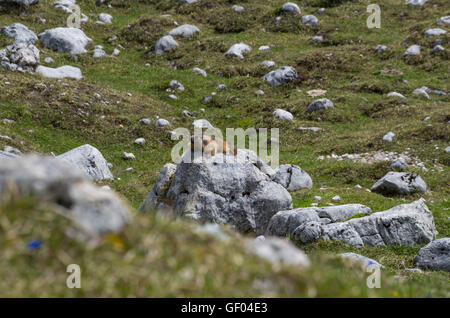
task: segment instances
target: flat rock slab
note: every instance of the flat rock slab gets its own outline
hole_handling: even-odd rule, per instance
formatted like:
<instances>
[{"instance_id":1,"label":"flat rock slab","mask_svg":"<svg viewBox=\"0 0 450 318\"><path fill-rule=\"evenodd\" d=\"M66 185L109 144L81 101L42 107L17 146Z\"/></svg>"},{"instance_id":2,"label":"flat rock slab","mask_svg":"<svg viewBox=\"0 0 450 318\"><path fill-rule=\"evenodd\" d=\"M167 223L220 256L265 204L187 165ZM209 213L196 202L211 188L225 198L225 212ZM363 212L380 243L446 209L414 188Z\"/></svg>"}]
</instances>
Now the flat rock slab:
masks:
<instances>
[{"instance_id":1,"label":"flat rock slab","mask_svg":"<svg viewBox=\"0 0 450 318\"><path fill-rule=\"evenodd\" d=\"M37 67L36 72L42 76L47 78L51 78L60 79L69 78L78 80L82 79L82 73L80 69L76 67L70 66L63 66L56 68L52 68L41 65Z\"/></svg>"}]
</instances>

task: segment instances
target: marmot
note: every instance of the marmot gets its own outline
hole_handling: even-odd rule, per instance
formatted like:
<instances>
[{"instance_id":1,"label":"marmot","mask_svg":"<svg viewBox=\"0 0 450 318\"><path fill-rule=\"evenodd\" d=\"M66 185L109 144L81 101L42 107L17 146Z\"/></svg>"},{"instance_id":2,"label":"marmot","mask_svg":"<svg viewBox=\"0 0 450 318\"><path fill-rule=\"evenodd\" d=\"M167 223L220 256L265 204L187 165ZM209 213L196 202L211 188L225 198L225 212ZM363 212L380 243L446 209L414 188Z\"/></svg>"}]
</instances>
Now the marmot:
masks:
<instances>
[{"instance_id":1,"label":"marmot","mask_svg":"<svg viewBox=\"0 0 450 318\"><path fill-rule=\"evenodd\" d=\"M202 152L213 156L217 153L221 152L226 155L237 155L237 148L223 140L214 136L203 135L201 142ZM197 136L191 136L191 151L194 152L196 144L195 142L196 138L201 138ZM200 144L200 142L197 143Z\"/></svg>"}]
</instances>

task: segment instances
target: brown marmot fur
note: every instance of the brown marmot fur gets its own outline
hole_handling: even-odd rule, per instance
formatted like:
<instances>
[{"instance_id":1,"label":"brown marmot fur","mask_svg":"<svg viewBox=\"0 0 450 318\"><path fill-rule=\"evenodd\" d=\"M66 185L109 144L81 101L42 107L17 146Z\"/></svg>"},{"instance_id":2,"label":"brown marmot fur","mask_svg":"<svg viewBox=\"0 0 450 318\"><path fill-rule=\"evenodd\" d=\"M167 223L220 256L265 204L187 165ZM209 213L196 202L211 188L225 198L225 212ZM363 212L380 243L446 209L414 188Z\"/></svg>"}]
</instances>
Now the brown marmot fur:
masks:
<instances>
[{"instance_id":1,"label":"brown marmot fur","mask_svg":"<svg viewBox=\"0 0 450 318\"><path fill-rule=\"evenodd\" d=\"M208 155L213 156L217 153L222 153L226 155L237 155L237 148L223 140L214 136L203 135L201 145L203 153ZM195 142L196 136L191 136L191 151L195 151Z\"/></svg>"}]
</instances>

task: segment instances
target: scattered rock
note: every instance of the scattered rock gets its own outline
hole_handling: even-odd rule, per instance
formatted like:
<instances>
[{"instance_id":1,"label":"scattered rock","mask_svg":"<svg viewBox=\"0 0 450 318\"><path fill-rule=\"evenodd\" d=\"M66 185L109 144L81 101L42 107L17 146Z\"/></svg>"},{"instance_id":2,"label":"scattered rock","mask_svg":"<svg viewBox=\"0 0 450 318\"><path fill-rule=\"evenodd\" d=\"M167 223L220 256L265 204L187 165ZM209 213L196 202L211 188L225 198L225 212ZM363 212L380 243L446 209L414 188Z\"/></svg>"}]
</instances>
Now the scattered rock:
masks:
<instances>
[{"instance_id":1,"label":"scattered rock","mask_svg":"<svg viewBox=\"0 0 450 318\"><path fill-rule=\"evenodd\" d=\"M395 92L390 92L386 95L389 97L396 97L403 98L404 100L405 96L399 93Z\"/></svg>"},{"instance_id":2,"label":"scattered rock","mask_svg":"<svg viewBox=\"0 0 450 318\"><path fill-rule=\"evenodd\" d=\"M318 26L318 18L313 15L305 15L307 16L302 16L302 24L304 24L310 26Z\"/></svg>"},{"instance_id":3,"label":"scattered rock","mask_svg":"<svg viewBox=\"0 0 450 318\"><path fill-rule=\"evenodd\" d=\"M385 45L376 45L378 46L374 49L379 53L382 53L386 51L387 50L387 46Z\"/></svg>"},{"instance_id":4,"label":"scattered rock","mask_svg":"<svg viewBox=\"0 0 450 318\"><path fill-rule=\"evenodd\" d=\"M200 29L194 25L184 24L174 29L169 32L169 35L174 36L181 36L185 38L187 38L192 36L195 34L200 32Z\"/></svg>"},{"instance_id":5,"label":"scattered rock","mask_svg":"<svg viewBox=\"0 0 450 318\"><path fill-rule=\"evenodd\" d=\"M11 38L14 38L16 43L34 44L38 39L38 38L34 32L28 29L25 25L19 23L15 23L8 26L4 26L6 27L1 28L1 32L5 35Z\"/></svg>"},{"instance_id":6,"label":"scattered rock","mask_svg":"<svg viewBox=\"0 0 450 318\"><path fill-rule=\"evenodd\" d=\"M308 173L302 170L299 166L293 165L282 165L275 169L275 173L272 180L280 184L290 192L294 192L303 189L312 189L312 180Z\"/></svg>"},{"instance_id":7,"label":"scattered rock","mask_svg":"<svg viewBox=\"0 0 450 318\"><path fill-rule=\"evenodd\" d=\"M147 118L143 118L138 121L146 125L150 125L151 124L151 120Z\"/></svg>"},{"instance_id":8,"label":"scattered rock","mask_svg":"<svg viewBox=\"0 0 450 318\"><path fill-rule=\"evenodd\" d=\"M284 12L296 15L300 15L301 13L301 11L297 4L291 2L287 2L282 5L282 11L284 11Z\"/></svg>"},{"instance_id":9,"label":"scattered rock","mask_svg":"<svg viewBox=\"0 0 450 318\"><path fill-rule=\"evenodd\" d=\"M293 116L290 112L280 109L276 109L273 113L274 117L279 119L282 120L286 120L291 121L295 118Z\"/></svg>"},{"instance_id":10,"label":"scattered rock","mask_svg":"<svg viewBox=\"0 0 450 318\"><path fill-rule=\"evenodd\" d=\"M251 51L251 47L244 43L239 43L232 45L229 50L225 53L226 56L230 56L237 57L241 59L245 58L244 57L243 54Z\"/></svg>"},{"instance_id":11,"label":"scattered rock","mask_svg":"<svg viewBox=\"0 0 450 318\"><path fill-rule=\"evenodd\" d=\"M429 0L410 0L407 4L409 5L418 6L422 6Z\"/></svg>"},{"instance_id":12,"label":"scattered rock","mask_svg":"<svg viewBox=\"0 0 450 318\"><path fill-rule=\"evenodd\" d=\"M391 162L390 169L394 170L403 171L407 169L407 164L404 158L398 158Z\"/></svg>"},{"instance_id":13,"label":"scattered rock","mask_svg":"<svg viewBox=\"0 0 450 318\"><path fill-rule=\"evenodd\" d=\"M179 82L175 80L172 80L169 85L171 88L176 89L180 91L184 91L185 89L183 85Z\"/></svg>"},{"instance_id":14,"label":"scattered rock","mask_svg":"<svg viewBox=\"0 0 450 318\"><path fill-rule=\"evenodd\" d=\"M450 23L450 16L443 16L445 17L441 17L439 21L436 23L441 26L449 25Z\"/></svg>"},{"instance_id":15,"label":"scattered rock","mask_svg":"<svg viewBox=\"0 0 450 318\"><path fill-rule=\"evenodd\" d=\"M104 51L102 46L96 46L93 52L93 58L99 58L106 57L107 55L105 51Z\"/></svg>"},{"instance_id":16,"label":"scattered rock","mask_svg":"<svg viewBox=\"0 0 450 318\"><path fill-rule=\"evenodd\" d=\"M425 31L424 35L428 37L429 36L437 36L442 35L447 33L447 31L440 28L432 28L434 29L429 29Z\"/></svg>"},{"instance_id":17,"label":"scattered rock","mask_svg":"<svg viewBox=\"0 0 450 318\"><path fill-rule=\"evenodd\" d=\"M334 202L338 202L342 200L341 199L339 195L334 196L331 200Z\"/></svg>"},{"instance_id":18,"label":"scattered rock","mask_svg":"<svg viewBox=\"0 0 450 318\"><path fill-rule=\"evenodd\" d=\"M400 195L406 195L417 192L422 193L427 191L427 186L423 179L419 176L417 174L400 172L389 172L379 180L371 187L371 191L387 195L395 194Z\"/></svg>"},{"instance_id":19,"label":"scattered rock","mask_svg":"<svg viewBox=\"0 0 450 318\"><path fill-rule=\"evenodd\" d=\"M382 140L388 142L392 142L394 139L396 135L394 134L396 133L390 132L389 132L383 136Z\"/></svg>"},{"instance_id":20,"label":"scattered rock","mask_svg":"<svg viewBox=\"0 0 450 318\"><path fill-rule=\"evenodd\" d=\"M207 77L207 74L205 70L204 72L204 70L197 67L194 67L193 70L194 73L200 75L204 76L202 77Z\"/></svg>"},{"instance_id":21,"label":"scattered rock","mask_svg":"<svg viewBox=\"0 0 450 318\"><path fill-rule=\"evenodd\" d=\"M263 61L261 64L268 68L275 66L276 64L275 62L266 60L267 61Z\"/></svg>"},{"instance_id":22,"label":"scattered rock","mask_svg":"<svg viewBox=\"0 0 450 318\"><path fill-rule=\"evenodd\" d=\"M105 180L112 180L114 179L112 174L108 167L107 162L101 153L98 149L88 144L81 146L73 149L56 157L57 158L66 162L76 167L80 170L84 172L89 179L98 181Z\"/></svg>"},{"instance_id":23,"label":"scattered rock","mask_svg":"<svg viewBox=\"0 0 450 318\"><path fill-rule=\"evenodd\" d=\"M421 51L421 47L418 45L412 45L405 51L404 56L416 55L420 55Z\"/></svg>"},{"instance_id":24,"label":"scattered rock","mask_svg":"<svg viewBox=\"0 0 450 318\"><path fill-rule=\"evenodd\" d=\"M135 139L134 143L138 145L144 145L146 141L144 138L138 138L136 139Z\"/></svg>"},{"instance_id":25,"label":"scattered rock","mask_svg":"<svg viewBox=\"0 0 450 318\"><path fill-rule=\"evenodd\" d=\"M170 51L179 46L179 45L174 39L171 35L167 35L158 40L158 41L155 46L155 54L159 55L163 55L165 53Z\"/></svg>"},{"instance_id":26,"label":"scattered rock","mask_svg":"<svg viewBox=\"0 0 450 318\"><path fill-rule=\"evenodd\" d=\"M420 267L426 269L436 270L440 270L450 272L450 238L442 238L433 241L428 244L420 249L414 261L415 264Z\"/></svg>"},{"instance_id":27,"label":"scattered rock","mask_svg":"<svg viewBox=\"0 0 450 318\"><path fill-rule=\"evenodd\" d=\"M297 71L292 67L288 66L284 66L276 70L270 72L263 77L263 78L268 84L272 86L276 86L285 85L296 80L297 80L298 76Z\"/></svg>"},{"instance_id":28,"label":"scattered rock","mask_svg":"<svg viewBox=\"0 0 450 318\"><path fill-rule=\"evenodd\" d=\"M311 97L316 97L326 94L327 91L326 90L318 89L313 89L315 90L311 90L307 91L307 95Z\"/></svg>"},{"instance_id":29,"label":"scattered rock","mask_svg":"<svg viewBox=\"0 0 450 318\"><path fill-rule=\"evenodd\" d=\"M334 105L330 100L326 98L324 98L316 100L309 104L306 111L309 113L320 110L325 109L333 108L334 106Z\"/></svg>"},{"instance_id":30,"label":"scattered rock","mask_svg":"<svg viewBox=\"0 0 450 318\"><path fill-rule=\"evenodd\" d=\"M133 153L131 153L123 152L122 157L125 160L135 160L135 157Z\"/></svg>"},{"instance_id":31,"label":"scattered rock","mask_svg":"<svg viewBox=\"0 0 450 318\"><path fill-rule=\"evenodd\" d=\"M211 123L205 119L198 119L193 122L193 126L194 128L205 129L211 129L215 128L211 125Z\"/></svg>"},{"instance_id":32,"label":"scattered rock","mask_svg":"<svg viewBox=\"0 0 450 318\"><path fill-rule=\"evenodd\" d=\"M436 53L444 51L445 49L444 47L440 45L435 45L437 46L434 46L431 53L433 54L437 54Z\"/></svg>"},{"instance_id":33,"label":"scattered rock","mask_svg":"<svg viewBox=\"0 0 450 318\"><path fill-rule=\"evenodd\" d=\"M13 71L27 72L32 73L38 65L40 60L40 56L39 51L33 44L27 44L23 42L16 42L13 44L8 46L4 49L0 50L0 62L3 67L8 70Z\"/></svg>"},{"instance_id":34,"label":"scattered rock","mask_svg":"<svg viewBox=\"0 0 450 318\"><path fill-rule=\"evenodd\" d=\"M159 127L169 126L170 124L167 120L163 119L158 119L155 123L156 126Z\"/></svg>"},{"instance_id":35,"label":"scattered rock","mask_svg":"<svg viewBox=\"0 0 450 318\"><path fill-rule=\"evenodd\" d=\"M412 94L415 95L421 95L427 98L428 99L430 99L430 97L427 91L422 87L423 88L418 88L413 91Z\"/></svg>"},{"instance_id":36,"label":"scattered rock","mask_svg":"<svg viewBox=\"0 0 450 318\"><path fill-rule=\"evenodd\" d=\"M78 54L87 53L85 46L92 40L86 36L82 30L77 28L69 28L60 27L56 28L47 30L40 34L39 33L39 38L41 39L43 47L56 51L60 53L69 53L74 55Z\"/></svg>"},{"instance_id":37,"label":"scattered rock","mask_svg":"<svg viewBox=\"0 0 450 318\"><path fill-rule=\"evenodd\" d=\"M318 43L323 41L323 36L321 35L316 35L318 36L314 36L312 39L313 44L314 43Z\"/></svg>"},{"instance_id":38,"label":"scattered rock","mask_svg":"<svg viewBox=\"0 0 450 318\"><path fill-rule=\"evenodd\" d=\"M99 15L99 19L104 23L108 24L112 24L112 18L113 18L110 14L104 13L100 13Z\"/></svg>"}]
</instances>

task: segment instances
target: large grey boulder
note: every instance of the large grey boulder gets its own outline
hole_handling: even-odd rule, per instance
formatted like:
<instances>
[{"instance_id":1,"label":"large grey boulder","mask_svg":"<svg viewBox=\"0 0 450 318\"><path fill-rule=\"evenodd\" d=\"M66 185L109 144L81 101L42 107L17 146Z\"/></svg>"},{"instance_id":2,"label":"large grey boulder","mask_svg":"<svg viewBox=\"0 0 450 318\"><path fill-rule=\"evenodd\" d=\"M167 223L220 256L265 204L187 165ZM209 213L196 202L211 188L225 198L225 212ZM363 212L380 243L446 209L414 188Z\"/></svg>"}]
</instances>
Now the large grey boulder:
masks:
<instances>
[{"instance_id":1,"label":"large grey boulder","mask_svg":"<svg viewBox=\"0 0 450 318\"><path fill-rule=\"evenodd\" d=\"M16 43L34 44L38 39L38 38L34 32L28 29L25 25L19 23L15 23L8 26L4 26L6 27L1 28L1 32L5 35L11 38L14 38Z\"/></svg>"},{"instance_id":2,"label":"large grey boulder","mask_svg":"<svg viewBox=\"0 0 450 318\"><path fill-rule=\"evenodd\" d=\"M155 46L155 54L159 55L163 55L164 53L169 52L175 48L179 46L179 45L174 39L171 35L167 35L158 40Z\"/></svg>"},{"instance_id":3,"label":"large grey boulder","mask_svg":"<svg viewBox=\"0 0 450 318\"><path fill-rule=\"evenodd\" d=\"M369 207L359 204L346 204L346 205L322 207L315 207L299 208L278 212L272 217L267 228L266 234L276 236L286 236L291 234L302 224L312 221L323 223L323 220L327 220L332 222L343 221L357 214L367 214L371 213L371 209Z\"/></svg>"},{"instance_id":4,"label":"large grey boulder","mask_svg":"<svg viewBox=\"0 0 450 318\"><path fill-rule=\"evenodd\" d=\"M80 29L76 28L72 28L58 27L59 28L49 29L38 35L44 47L56 51L60 53L81 54L87 52L85 46L92 40L86 36L84 32Z\"/></svg>"},{"instance_id":5,"label":"large grey boulder","mask_svg":"<svg viewBox=\"0 0 450 318\"><path fill-rule=\"evenodd\" d=\"M27 44L23 42L15 43L8 46L4 49L0 50L0 62L3 67L9 70L13 71L30 72L34 72L35 68L36 68L40 61L40 57L39 50L32 44Z\"/></svg>"},{"instance_id":6,"label":"large grey boulder","mask_svg":"<svg viewBox=\"0 0 450 318\"><path fill-rule=\"evenodd\" d=\"M308 189L312 188L312 180L308 173L302 170L299 166L293 165L287 164L289 165L282 165L275 169L275 174L272 178L272 180L280 184L284 187L290 192L294 192L303 189Z\"/></svg>"},{"instance_id":7,"label":"large grey boulder","mask_svg":"<svg viewBox=\"0 0 450 318\"><path fill-rule=\"evenodd\" d=\"M157 200L170 206L177 215L184 216L203 222L212 222L220 224L230 224L236 229L243 232L253 232L260 234L264 232L271 217L278 211L292 208L292 199L287 190L277 183L272 181L273 170L251 151L239 149L236 156L219 153L211 157L195 158L190 162L193 155L190 151L186 152L178 165L165 194L159 196ZM139 209L144 212L150 207L155 207L151 192Z\"/></svg>"},{"instance_id":8,"label":"large grey boulder","mask_svg":"<svg viewBox=\"0 0 450 318\"><path fill-rule=\"evenodd\" d=\"M413 246L417 244L426 243L431 241L437 233L434 222L433 216L422 198L409 204L402 204L385 211L373 213L368 216L357 218L344 222L327 224L322 226L322 238L326 240L334 240L357 246L362 246L366 245L373 246L398 245Z\"/></svg>"},{"instance_id":9,"label":"large grey boulder","mask_svg":"<svg viewBox=\"0 0 450 318\"><path fill-rule=\"evenodd\" d=\"M248 45L244 43L238 43L233 45L232 45L229 50L225 53L226 56L239 57L237 58L243 59L244 57L243 53L247 53L251 51L251 47Z\"/></svg>"},{"instance_id":10,"label":"large grey boulder","mask_svg":"<svg viewBox=\"0 0 450 318\"><path fill-rule=\"evenodd\" d=\"M248 252L257 256L273 264L277 265L281 264L286 265L309 267L311 263L309 259L305 253L288 241L278 238L267 238L263 240L256 239L251 241L246 242L245 247Z\"/></svg>"},{"instance_id":11,"label":"large grey boulder","mask_svg":"<svg viewBox=\"0 0 450 318\"><path fill-rule=\"evenodd\" d=\"M311 102L307 108L307 112L310 113L316 111L326 109L335 107L334 106L334 105L330 100L326 98L322 98L314 101L312 103Z\"/></svg>"},{"instance_id":12,"label":"large grey boulder","mask_svg":"<svg viewBox=\"0 0 450 318\"><path fill-rule=\"evenodd\" d=\"M287 13L288 13L292 14L297 15L301 14L301 11L297 4L291 2L287 2L283 4L281 10Z\"/></svg>"},{"instance_id":13,"label":"large grey boulder","mask_svg":"<svg viewBox=\"0 0 450 318\"><path fill-rule=\"evenodd\" d=\"M60 215L65 216L73 222L80 234L97 237L110 232L118 232L129 222L130 218L128 207L110 190L104 190L91 183L85 176L83 172L61 160L55 158L32 155L3 160L0 166L0 197L7 197L13 195L20 197L25 197L33 196L37 202L52 203L60 206Z\"/></svg>"},{"instance_id":14,"label":"large grey boulder","mask_svg":"<svg viewBox=\"0 0 450 318\"><path fill-rule=\"evenodd\" d=\"M423 179L419 176L413 173L397 172L389 172L379 180L371 187L371 191L383 194L388 195L394 194L405 195L418 192L421 193L427 191L427 186Z\"/></svg>"},{"instance_id":15,"label":"large grey boulder","mask_svg":"<svg viewBox=\"0 0 450 318\"><path fill-rule=\"evenodd\" d=\"M144 212L149 211L153 209L164 209L168 207L166 202L162 201L165 199L167 191L169 187L176 170L177 166L171 163L167 163L161 170L158 175L155 184L139 208L139 211Z\"/></svg>"},{"instance_id":16,"label":"large grey boulder","mask_svg":"<svg viewBox=\"0 0 450 318\"><path fill-rule=\"evenodd\" d=\"M79 80L82 78L82 73L80 69L76 67L71 66L67 66L67 65L56 68L46 67L41 65L36 68L36 72L42 76L47 78L51 78L60 79L69 78Z\"/></svg>"},{"instance_id":17,"label":"large grey boulder","mask_svg":"<svg viewBox=\"0 0 450 318\"><path fill-rule=\"evenodd\" d=\"M290 82L295 81L298 77L297 71L292 67L288 66L284 66L276 70L270 72L263 77L263 78L269 85L274 86L286 85Z\"/></svg>"},{"instance_id":18,"label":"large grey boulder","mask_svg":"<svg viewBox=\"0 0 450 318\"><path fill-rule=\"evenodd\" d=\"M192 36L195 34L200 32L200 29L193 25L185 24L171 30L169 33L169 35L174 36L181 36L185 38L187 38Z\"/></svg>"},{"instance_id":19,"label":"large grey boulder","mask_svg":"<svg viewBox=\"0 0 450 318\"><path fill-rule=\"evenodd\" d=\"M450 272L450 238L442 238L431 242L425 246L420 249L414 261L415 264L420 267L425 269L440 270Z\"/></svg>"},{"instance_id":20,"label":"large grey boulder","mask_svg":"<svg viewBox=\"0 0 450 318\"><path fill-rule=\"evenodd\" d=\"M91 179L99 181L104 180L112 180L114 179L107 162L101 153L98 149L88 144L86 144L79 147L73 149L58 156L56 158L63 160L72 165L85 172L86 176Z\"/></svg>"}]
</instances>

